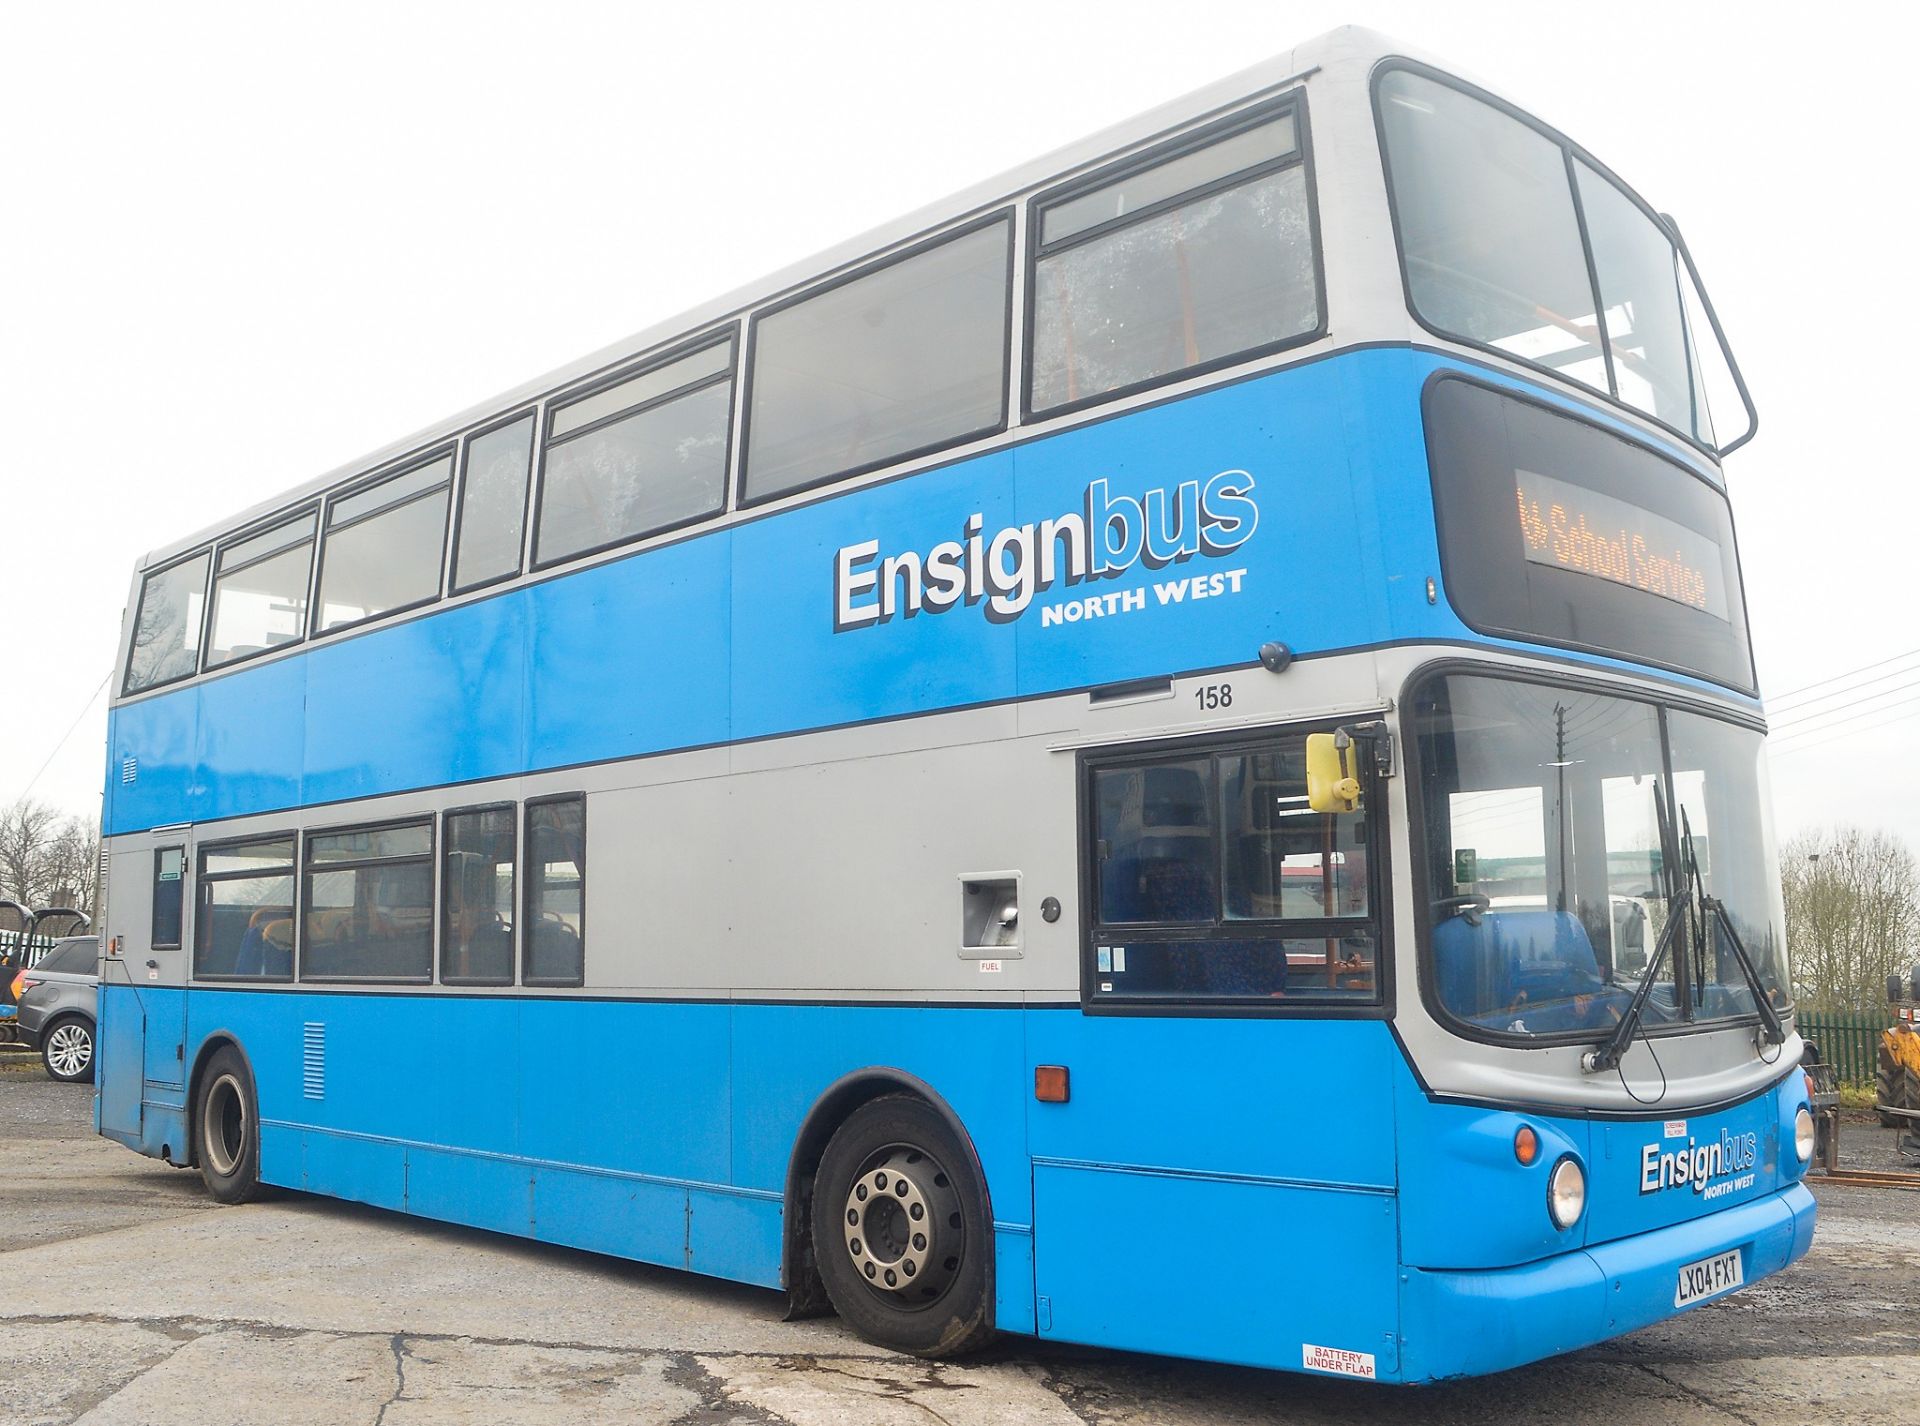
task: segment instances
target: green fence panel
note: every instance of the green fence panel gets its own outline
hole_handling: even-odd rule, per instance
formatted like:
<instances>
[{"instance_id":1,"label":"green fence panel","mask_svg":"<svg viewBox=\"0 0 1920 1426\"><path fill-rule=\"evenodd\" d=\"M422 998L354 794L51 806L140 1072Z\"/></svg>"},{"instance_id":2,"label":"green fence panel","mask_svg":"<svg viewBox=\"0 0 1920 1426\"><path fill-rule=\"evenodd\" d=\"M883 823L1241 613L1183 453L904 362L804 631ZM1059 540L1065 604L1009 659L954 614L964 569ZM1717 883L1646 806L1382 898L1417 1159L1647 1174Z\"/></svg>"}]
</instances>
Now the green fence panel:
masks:
<instances>
[{"instance_id":1,"label":"green fence panel","mask_svg":"<svg viewBox=\"0 0 1920 1426\"><path fill-rule=\"evenodd\" d=\"M1875 1079L1880 1038L1889 1022L1885 1016L1819 1015L1802 1013L1797 1018L1797 1027L1802 1036L1818 1045L1822 1060L1835 1066L1840 1082L1851 1085L1871 1085Z\"/></svg>"}]
</instances>

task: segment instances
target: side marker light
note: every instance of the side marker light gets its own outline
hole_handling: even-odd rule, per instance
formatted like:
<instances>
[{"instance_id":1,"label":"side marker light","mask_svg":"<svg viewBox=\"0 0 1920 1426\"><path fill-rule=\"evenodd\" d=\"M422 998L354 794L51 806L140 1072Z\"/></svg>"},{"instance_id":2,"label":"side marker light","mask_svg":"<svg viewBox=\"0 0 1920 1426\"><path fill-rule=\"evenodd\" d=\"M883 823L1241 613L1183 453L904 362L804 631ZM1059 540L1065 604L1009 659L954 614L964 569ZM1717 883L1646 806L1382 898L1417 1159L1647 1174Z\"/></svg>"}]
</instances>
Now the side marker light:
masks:
<instances>
[{"instance_id":1,"label":"side marker light","mask_svg":"<svg viewBox=\"0 0 1920 1426\"><path fill-rule=\"evenodd\" d=\"M1516 1159L1522 1166L1530 1166L1537 1160L1539 1153L1539 1139L1536 1131L1529 1125L1523 1125L1515 1132L1513 1148Z\"/></svg>"},{"instance_id":2,"label":"side marker light","mask_svg":"<svg viewBox=\"0 0 1920 1426\"><path fill-rule=\"evenodd\" d=\"M1038 1065L1034 1073L1034 1089L1036 1100L1045 1103L1066 1103L1071 1098L1068 1067L1056 1065Z\"/></svg>"}]
</instances>

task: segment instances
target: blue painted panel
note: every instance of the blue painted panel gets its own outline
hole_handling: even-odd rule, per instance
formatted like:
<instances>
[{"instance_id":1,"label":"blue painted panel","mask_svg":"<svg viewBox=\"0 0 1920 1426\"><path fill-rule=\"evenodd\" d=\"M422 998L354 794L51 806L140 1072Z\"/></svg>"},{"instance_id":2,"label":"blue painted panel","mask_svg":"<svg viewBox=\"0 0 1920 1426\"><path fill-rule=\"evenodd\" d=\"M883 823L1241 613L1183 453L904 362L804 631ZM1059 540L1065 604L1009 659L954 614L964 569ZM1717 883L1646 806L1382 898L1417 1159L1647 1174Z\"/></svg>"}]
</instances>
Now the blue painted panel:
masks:
<instances>
[{"instance_id":1,"label":"blue painted panel","mask_svg":"<svg viewBox=\"0 0 1920 1426\"><path fill-rule=\"evenodd\" d=\"M1018 622L1021 696L1252 660L1261 641L1279 637L1299 651L1368 642L1388 636L1355 593L1371 581L1335 576L1328 552L1350 559L1358 537L1341 420L1341 362L1310 365L1281 380L1250 381L1136 416L1098 423L1015 449L1019 498L1014 523L1030 523L1085 509L1091 538L1110 520L1109 544L1123 544L1136 520L1166 534L1195 518L1208 483L1223 472L1245 472L1259 515L1246 542L1215 557L1197 553L1160 566L1146 557L1117 575L1049 589ZM1138 597L1139 609L1051 622L1046 612L1095 597L1123 607L1129 594ZM1196 601L1189 586L1195 576L1244 569L1246 576ZM1180 493L1188 485L1195 491L1193 513L1185 513ZM1094 481L1106 482L1102 493L1088 494Z\"/></svg>"},{"instance_id":2,"label":"blue painted panel","mask_svg":"<svg viewBox=\"0 0 1920 1426\"><path fill-rule=\"evenodd\" d=\"M303 1187L305 1131L277 1124L263 1123L261 1127L259 1171L262 1182L274 1186L298 1189Z\"/></svg>"},{"instance_id":3,"label":"blue painted panel","mask_svg":"<svg viewBox=\"0 0 1920 1426\"><path fill-rule=\"evenodd\" d=\"M781 1286L783 1211L780 1201L697 1188L689 1193L687 1266L703 1274L774 1288Z\"/></svg>"},{"instance_id":4,"label":"blue painted panel","mask_svg":"<svg viewBox=\"0 0 1920 1426\"><path fill-rule=\"evenodd\" d=\"M1392 1373L1398 1324L1394 1201L1391 1195L1304 1189L1264 1184L1036 1165L1036 1289L1050 1301L1052 1338L1207 1359L1299 1368L1303 1344L1375 1355L1377 1371Z\"/></svg>"},{"instance_id":5,"label":"blue painted panel","mask_svg":"<svg viewBox=\"0 0 1920 1426\"><path fill-rule=\"evenodd\" d=\"M1519 1267L1487 1272L1408 1272L1403 1290L1404 1351L1400 1380L1421 1381L1499 1371L1625 1333L1674 1315L1673 1301L1679 1267L1730 1249L1740 1249L1748 1283L1785 1266L1805 1251L1816 1207L1803 1184L1785 1191L1669 1227Z\"/></svg>"},{"instance_id":6,"label":"blue painted panel","mask_svg":"<svg viewBox=\"0 0 1920 1426\"><path fill-rule=\"evenodd\" d=\"M388 1209L404 1210L406 1203L406 1149L394 1143L342 1137L326 1131L312 1130L302 1134L302 1189Z\"/></svg>"},{"instance_id":7,"label":"blue painted panel","mask_svg":"<svg viewBox=\"0 0 1920 1426\"><path fill-rule=\"evenodd\" d=\"M532 1171L526 1163L410 1146L406 1152L406 1211L419 1215L464 1223L475 1227L526 1236L532 1232Z\"/></svg>"},{"instance_id":8,"label":"blue painted panel","mask_svg":"<svg viewBox=\"0 0 1920 1426\"><path fill-rule=\"evenodd\" d=\"M1547 1177L1562 1155L1570 1153L1590 1167L1589 1120L1525 1115L1503 1110L1429 1102L1403 1061L1395 1070L1393 1091L1399 1144L1399 1172L1403 1200L1401 1260L1425 1268L1464 1269L1502 1267L1539 1260L1580 1248L1586 1240L1588 1220L1584 1217L1566 1230L1555 1229L1547 1210ZM1531 1125L1540 1137L1541 1150L1533 1165L1520 1165L1514 1153L1514 1138L1521 1125Z\"/></svg>"},{"instance_id":9,"label":"blue painted panel","mask_svg":"<svg viewBox=\"0 0 1920 1426\"><path fill-rule=\"evenodd\" d=\"M137 1143L141 1132L145 1021L139 994L129 987L103 983L98 992L96 1130L127 1143Z\"/></svg>"},{"instance_id":10,"label":"blue painted panel","mask_svg":"<svg viewBox=\"0 0 1920 1426\"><path fill-rule=\"evenodd\" d=\"M116 787L102 824L108 835L192 819L197 805L199 689L190 687L110 711L108 738L108 778ZM130 759L134 761L133 782L123 782L125 764Z\"/></svg>"},{"instance_id":11,"label":"blue painted panel","mask_svg":"<svg viewBox=\"0 0 1920 1426\"><path fill-rule=\"evenodd\" d=\"M741 738L1011 698L1016 690L1012 629L989 623L977 604L835 634L834 572L837 549L873 539L881 556L907 551L924 552L943 541L960 540L969 515L980 513L988 536L1013 520L1013 455L1003 451L745 525L734 531L733 678L735 736Z\"/></svg>"},{"instance_id":12,"label":"blue painted panel","mask_svg":"<svg viewBox=\"0 0 1920 1426\"><path fill-rule=\"evenodd\" d=\"M517 591L375 633L319 645L303 658L311 663L303 761L305 776L304 800L311 803L365 796L410 786L430 785L512 774L526 766L526 591Z\"/></svg>"},{"instance_id":13,"label":"blue painted panel","mask_svg":"<svg viewBox=\"0 0 1920 1426\"><path fill-rule=\"evenodd\" d=\"M531 635L530 767L550 767L720 741L728 737L729 532L724 531L527 589Z\"/></svg>"},{"instance_id":14,"label":"blue painted panel","mask_svg":"<svg viewBox=\"0 0 1920 1426\"><path fill-rule=\"evenodd\" d=\"M1729 1110L1707 1115L1676 1110L1667 1118L1596 1126L1589 1180L1588 1242L1598 1243L1720 1211L1773 1194L1799 1177L1801 1170L1792 1146L1792 1115L1807 1098L1803 1076L1793 1072L1776 1088ZM1659 1184L1662 1156L1672 1155L1670 1178L1678 1175L1682 1153L1688 1158L1685 1181L1642 1191L1647 1151L1652 1150L1653 1183ZM1697 1164L1708 1169L1704 1182L1695 1182L1692 1171Z\"/></svg>"},{"instance_id":15,"label":"blue painted panel","mask_svg":"<svg viewBox=\"0 0 1920 1426\"><path fill-rule=\"evenodd\" d=\"M570 1170L541 1167L535 1173L533 1235L543 1241L618 1255L640 1261L678 1268L687 1266L688 1193L684 1187Z\"/></svg>"},{"instance_id":16,"label":"blue painted panel","mask_svg":"<svg viewBox=\"0 0 1920 1426\"><path fill-rule=\"evenodd\" d=\"M1031 1334L1036 1332L1034 1280L1034 1238L1028 1231L1000 1231L995 1234L995 1323L999 1330L1010 1333Z\"/></svg>"},{"instance_id":17,"label":"blue painted panel","mask_svg":"<svg viewBox=\"0 0 1920 1426\"><path fill-rule=\"evenodd\" d=\"M1033 1104L1029 1117L1034 1157L1392 1189L1395 1182L1395 1123L1383 1109L1390 1102L1394 1072L1404 1063L1384 1021L1142 1017L1045 1013L1028 1017L1029 1061L1069 1067L1072 1097L1068 1104Z\"/></svg>"},{"instance_id":18,"label":"blue painted panel","mask_svg":"<svg viewBox=\"0 0 1920 1426\"><path fill-rule=\"evenodd\" d=\"M182 1096L185 1090L185 1070L184 1049L186 1033L187 993L184 989L155 986L148 986L138 991L147 1020L143 1057L143 1075L148 1084L145 1093L150 1097L166 1093L159 1086L175 1087Z\"/></svg>"},{"instance_id":19,"label":"blue painted panel","mask_svg":"<svg viewBox=\"0 0 1920 1426\"><path fill-rule=\"evenodd\" d=\"M308 799L303 790L303 743L309 716L306 703L309 654L270 662L204 684L193 690L200 702L194 785L187 804L175 807L162 821L206 821L248 810L295 806ZM153 789L141 787L140 801L152 798Z\"/></svg>"},{"instance_id":20,"label":"blue painted panel","mask_svg":"<svg viewBox=\"0 0 1920 1426\"><path fill-rule=\"evenodd\" d=\"M521 1002L521 1052L530 1071L517 1079L522 1153L536 1159L709 1182L728 1183L728 1008L723 1005L662 1005L540 999Z\"/></svg>"}]
</instances>

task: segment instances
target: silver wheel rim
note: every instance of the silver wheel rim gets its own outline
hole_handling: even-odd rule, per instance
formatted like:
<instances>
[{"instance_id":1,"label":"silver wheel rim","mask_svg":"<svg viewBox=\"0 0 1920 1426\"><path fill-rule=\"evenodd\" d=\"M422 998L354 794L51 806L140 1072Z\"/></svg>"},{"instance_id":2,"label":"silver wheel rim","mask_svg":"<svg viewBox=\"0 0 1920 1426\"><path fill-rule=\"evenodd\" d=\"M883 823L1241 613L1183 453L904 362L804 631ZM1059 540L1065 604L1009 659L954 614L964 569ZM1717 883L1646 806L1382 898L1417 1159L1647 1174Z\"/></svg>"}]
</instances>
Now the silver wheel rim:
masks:
<instances>
[{"instance_id":1,"label":"silver wheel rim","mask_svg":"<svg viewBox=\"0 0 1920 1426\"><path fill-rule=\"evenodd\" d=\"M49 1037L46 1048L46 1059L55 1072L64 1077L74 1077L84 1072L91 1061L93 1052L92 1037L83 1026L70 1023L57 1026Z\"/></svg>"},{"instance_id":2,"label":"silver wheel rim","mask_svg":"<svg viewBox=\"0 0 1920 1426\"><path fill-rule=\"evenodd\" d=\"M203 1139L207 1162L218 1176L230 1177L242 1162L246 1147L246 1121L244 1092L236 1076L229 1072L219 1076L209 1089L204 1114Z\"/></svg>"},{"instance_id":3,"label":"silver wheel rim","mask_svg":"<svg viewBox=\"0 0 1920 1426\"><path fill-rule=\"evenodd\" d=\"M941 1297L957 1276L964 1252L964 1226L959 1196L944 1168L921 1148L895 1143L870 1154L849 1188L842 1215L844 1245L854 1269L871 1290L896 1306L921 1307Z\"/></svg>"}]
</instances>

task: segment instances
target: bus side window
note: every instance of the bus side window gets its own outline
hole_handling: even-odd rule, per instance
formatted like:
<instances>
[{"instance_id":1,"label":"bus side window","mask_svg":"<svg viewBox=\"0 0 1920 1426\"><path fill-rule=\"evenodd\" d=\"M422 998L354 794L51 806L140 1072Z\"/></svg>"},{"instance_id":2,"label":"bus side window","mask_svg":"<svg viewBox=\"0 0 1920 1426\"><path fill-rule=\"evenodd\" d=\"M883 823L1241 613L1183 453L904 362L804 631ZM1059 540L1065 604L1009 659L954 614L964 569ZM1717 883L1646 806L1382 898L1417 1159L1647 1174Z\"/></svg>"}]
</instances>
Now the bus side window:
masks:
<instances>
[{"instance_id":1,"label":"bus side window","mask_svg":"<svg viewBox=\"0 0 1920 1426\"><path fill-rule=\"evenodd\" d=\"M466 443L450 591L456 594L516 575L520 571L535 417L530 413L471 437Z\"/></svg>"},{"instance_id":2,"label":"bus side window","mask_svg":"<svg viewBox=\"0 0 1920 1426\"><path fill-rule=\"evenodd\" d=\"M446 818L443 881L442 983L450 984L511 985L514 975L515 873L516 815L511 805L449 813Z\"/></svg>"},{"instance_id":3,"label":"bus side window","mask_svg":"<svg viewBox=\"0 0 1920 1426\"><path fill-rule=\"evenodd\" d=\"M1288 107L1240 125L1200 146L1182 145L1169 154L1104 170L1036 204L1037 243L1033 264L1029 407L1036 415L1066 409L1303 340L1320 329L1321 319L1300 110Z\"/></svg>"},{"instance_id":4,"label":"bus side window","mask_svg":"<svg viewBox=\"0 0 1920 1426\"><path fill-rule=\"evenodd\" d=\"M181 944L184 880L184 848L177 846L156 849L152 890L150 947L156 949L177 949Z\"/></svg>"},{"instance_id":5,"label":"bus side window","mask_svg":"<svg viewBox=\"0 0 1920 1426\"><path fill-rule=\"evenodd\" d=\"M578 986L584 981L585 804L583 796L575 795L527 803L525 844L527 857L523 984Z\"/></svg>"}]
</instances>

